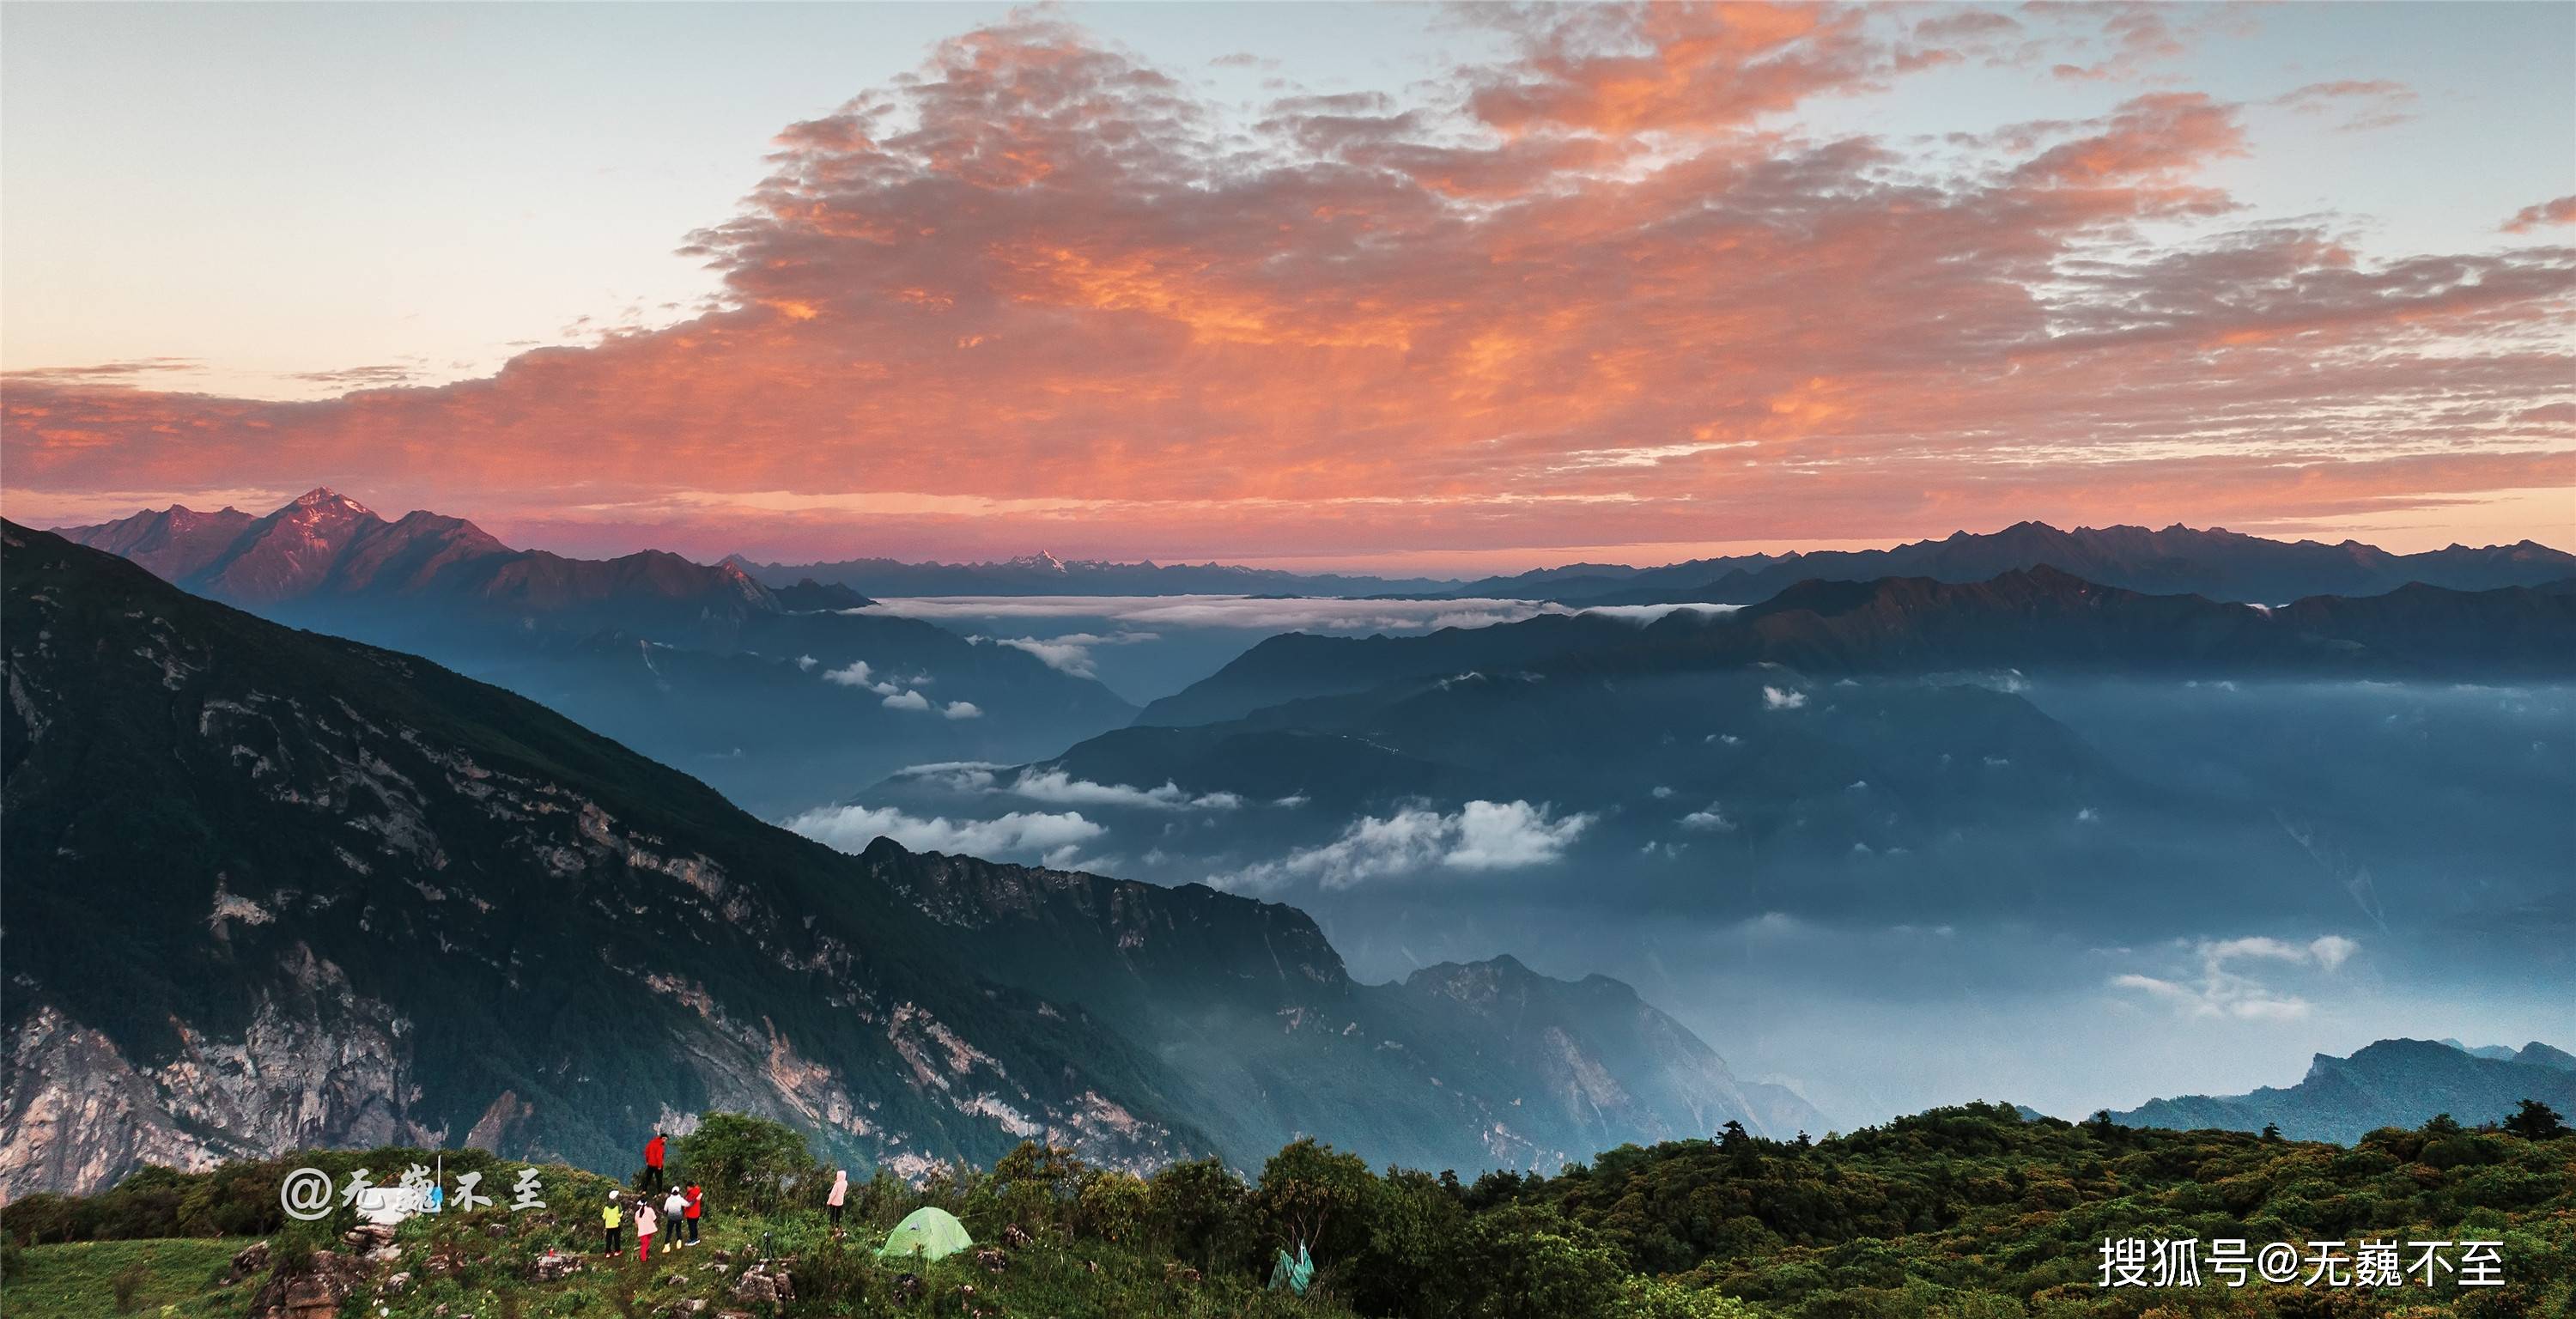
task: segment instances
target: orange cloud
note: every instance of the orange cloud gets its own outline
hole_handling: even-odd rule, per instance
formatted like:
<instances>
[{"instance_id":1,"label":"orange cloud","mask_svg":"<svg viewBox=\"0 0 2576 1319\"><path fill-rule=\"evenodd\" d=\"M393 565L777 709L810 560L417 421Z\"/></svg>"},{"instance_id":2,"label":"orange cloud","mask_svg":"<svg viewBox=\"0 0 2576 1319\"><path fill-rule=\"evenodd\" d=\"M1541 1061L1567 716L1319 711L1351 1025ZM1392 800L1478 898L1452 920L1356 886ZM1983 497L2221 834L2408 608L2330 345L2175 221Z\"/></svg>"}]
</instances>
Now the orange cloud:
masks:
<instances>
[{"instance_id":1,"label":"orange cloud","mask_svg":"<svg viewBox=\"0 0 2576 1319\"><path fill-rule=\"evenodd\" d=\"M2502 226L2502 231L2508 233L2526 233L2545 226L2576 224L2576 194L2570 194L2524 208Z\"/></svg>"},{"instance_id":2,"label":"orange cloud","mask_svg":"<svg viewBox=\"0 0 2576 1319\"><path fill-rule=\"evenodd\" d=\"M1938 46L1893 47L1837 9L1651 6L1516 13L1511 61L1461 72L1456 98L1288 97L1248 126L1052 17L1023 18L949 42L921 75L779 134L767 178L737 215L688 240L724 277L725 306L671 327L521 355L490 379L284 404L127 388L134 373L13 379L0 402L12 517L108 491L332 486L476 517L517 541L596 551L654 544L702 553L961 555L1031 548L1128 556L1280 555L1902 534L2019 519L2268 522L2576 483L2556 407L2576 397L2568 335L2576 252L2561 247L2367 261L2319 221L2223 228L2237 205L2199 171L2247 148L2236 107L2188 91L2141 95L2095 123L2029 125L1937 167L1872 139L1808 140L1765 117L1936 60ZM2201 238L2145 240L2146 226L2189 220Z\"/></svg>"}]
</instances>

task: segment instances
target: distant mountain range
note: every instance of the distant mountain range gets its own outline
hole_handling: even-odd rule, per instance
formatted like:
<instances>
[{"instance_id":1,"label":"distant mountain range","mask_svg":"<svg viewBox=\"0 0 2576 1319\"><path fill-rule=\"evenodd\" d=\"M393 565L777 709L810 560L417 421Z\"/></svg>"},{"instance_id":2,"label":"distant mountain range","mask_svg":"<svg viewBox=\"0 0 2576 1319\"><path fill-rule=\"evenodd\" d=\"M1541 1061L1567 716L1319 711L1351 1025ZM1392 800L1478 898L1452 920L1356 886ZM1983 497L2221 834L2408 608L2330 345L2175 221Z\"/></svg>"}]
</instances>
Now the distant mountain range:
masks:
<instances>
[{"instance_id":1,"label":"distant mountain range","mask_svg":"<svg viewBox=\"0 0 2576 1319\"><path fill-rule=\"evenodd\" d=\"M1792 1096L1737 1086L1708 1047L1615 981L1550 981L1507 959L1433 967L1397 985L1357 985L1315 925L1295 910L1196 888L1173 889L875 846L847 856L752 819L696 782L528 702L408 655L282 627L175 589L117 558L12 525L0 527L8 702L0 710L0 862L8 874L0 1193L99 1187L145 1161L185 1166L303 1146L454 1142L623 1169L649 1132L709 1106L761 1112L805 1128L829 1153L917 1174L939 1159L985 1160L1040 1135L1118 1167L1214 1152L1245 1166L1300 1133L1420 1167L1551 1166L1607 1144L1706 1133L1730 1118L1773 1131L1813 1121Z\"/></svg>"},{"instance_id":2,"label":"distant mountain range","mask_svg":"<svg viewBox=\"0 0 2576 1319\"><path fill-rule=\"evenodd\" d=\"M68 540L123 555L187 590L293 625L417 653L537 699L595 729L709 781L754 810L778 812L842 794L909 763L1038 754L1128 720L1134 709L1091 678L1061 672L1022 650L975 643L929 622L863 611L870 600L842 585L800 578L767 587L728 563L708 567L659 550L596 561L510 548L466 520L419 511L390 522L347 497L320 488L265 516L173 508L61 532Z\"/></svg>"},{"instance_id":3,"label":"distant mountain range","mask_svg":"<svg viewBox=\"0 0 2576 1319\"><path fill-rule=\"evenodd\" d=\"M2398 554L2358 542L2286 542L2215 529L2115 527L2063 530L2034 520L1982 535L1964 531L1881 550L1767 553L1699 559L1652 567L1583 562L1467 581L1285 572L1232 566L1064 561L1043 553L1000 562L949 564L867 559L792 565L726 561L773 587L807 577L885 596L1260 594L1343 596L1402 595L1543 600L1585 606L1673 603L1757 603L1801 582L1920 577L1945 582L1974 582L2047 565L2096 584L2152 594L2194 594L2225 602L2277 604L2316 595L2368 596L2416 583L2469 591L2537 584L2576 576L2576 556L2532 542Z\"/></svg>"},{"instance_id":4,"label":"distant mountain range","mask_svg":"<svg viewBox=\"0 0 2576 1319\"><path fill-rule=\"evenodd\" d=\"M2416 1127L2442 1113L2467 1126L2498 1122L2512 1115L2522 1099L2537 1099L2564 1114L2576 1113L2576 1056L2542 1043L2468 1050L2452 1041L2382 1040L2345 1057L2317 1054L2306 1076L2295 1085L2232 1096L2191 1096L2157 1100L2111 1117L2126 1126L2257 1131L2274 1124L2287 1139L2351 1143L2379 1127Z\"/></svg>"},{"instance_id":5,"label":"distant mountain range","mask_svg":"<svg viewBox=\"0 0 2576 1319\"><path fill-rule=\"evenodd\" d=\"M1958 533L1881 550L1760 554L1697 560L1651 568L1581 564L1459 584L1455 595L1548 599L1570 604L1609 605L1687 602L1754 604L1801 582L1917 577L1958 584L2048 566L2093 583L2151 594L2195 594L2219 601L2276 604L2316 595L2369 596L2417 583L2465 591L2535 585L2576 576L2576 556L2532 542L2397 554L2351 540L2332 545L2310 541L2284 542L2216 529L2117 527L2066 530L2025 521L1991 534Z\"/></svg>"},{"instance_id":6,"label":"distant mountain range","mask_svg":"<svg viewBox=\"0 0 2576 1319\"><path fill-rule=\"evenodd\" d=\"M950 564L871 558L794 565L757 563L736 554L723 561L764 583L779 584L805 579L838 584L876 596L1153 596L1195 594L1332 596L1337 597L1442 593L1457 586L1453 580L1332 574L1309 574L1208 563L1195 565L1066 560L1044 552L1004 561Z\"/></svg>"},{"instance_id":7,"label":"distant mountain range","mask_svg":"<svg viewBox=\"0 0 2576 1319\"><path fill-rule=\"evenodd\" d=\"M1642 625L1604 614L1544 615L1515 623L1405 637L1354 638L1291 634L1264 641L1209 678L1146 707L1139 724L1211 723L1296 699L1369 690L1390 683L1461 674L1627 675L1740 669L1765 663L1814 674L2003 670L2147 674L2220 678L2264 675L2404 678L2485 675L2564 676L2576 672L2576 578L2473 592L2413 584L2370 598L2308 597L2276 609L2102 586L2051 567L2010 570L1984 582L1952 583L1923 578L1799 582L1755 605L1720 613L1678 609Z\"/></svg>"}]
</instances>

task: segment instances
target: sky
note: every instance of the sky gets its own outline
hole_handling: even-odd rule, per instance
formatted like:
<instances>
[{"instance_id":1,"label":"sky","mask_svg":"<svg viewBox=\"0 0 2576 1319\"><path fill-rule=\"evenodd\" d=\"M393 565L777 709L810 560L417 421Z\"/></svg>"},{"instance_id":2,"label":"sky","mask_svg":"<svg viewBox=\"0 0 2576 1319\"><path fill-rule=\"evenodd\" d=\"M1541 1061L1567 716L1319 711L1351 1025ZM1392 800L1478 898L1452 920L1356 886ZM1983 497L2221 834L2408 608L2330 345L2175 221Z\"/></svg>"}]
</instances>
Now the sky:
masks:
<instances>
[{"instance_id":1,"label":"sky","mask_svg":"<svg viewBox=\"0 0 2576 1319\"><path fill-rule=\"evenodd\" d=\"M0 512L47 525L175 503L264 509L322 483L381 507L467 515L519 546L761 558L1082 556L1471 573L1582 559L1668 560L1716 550L1868 545L2014 522L2187 524L2414 549L2576 534L2576 6L1471 7L1303 5L5 6L0 28Z\"/></svg>"}]
</instances>

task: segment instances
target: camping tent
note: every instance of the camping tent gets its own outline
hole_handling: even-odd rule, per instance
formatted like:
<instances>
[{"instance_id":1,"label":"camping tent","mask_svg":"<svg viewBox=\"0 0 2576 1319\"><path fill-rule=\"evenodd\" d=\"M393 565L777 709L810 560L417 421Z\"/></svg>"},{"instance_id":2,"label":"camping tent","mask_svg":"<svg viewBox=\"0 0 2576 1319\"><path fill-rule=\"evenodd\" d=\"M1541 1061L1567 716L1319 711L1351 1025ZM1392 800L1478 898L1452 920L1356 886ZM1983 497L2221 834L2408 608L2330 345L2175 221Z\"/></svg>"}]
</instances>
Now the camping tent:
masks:
<instances>
[{"instance_id":1,"label":"camping tent","mask_svg":"<svg viewBox=\"0 0 2576 1319\"><path fill-rule=\"evenodd\" d=\"M891 1231L877 1254L882 1258L910 1258L916 1255L925 1260L938 1260L968 1248L974 1244L964 1225L948 1211L934 1207L924 1207L909 1214Z\"/></svg>"},{"instance_id":2,"label":"camping tent","mask_svg":"<svg viewBox=\"0 0 2576 1319\"><path fill-rule=\"evenodd\" d=\"M1314 1266L1304 1243L1300 1240L1296 1255L1292 1258L1284 1248L1278 1250L1268 1284L1271 1290L1287 1289L1299 1296L1305 1295L1313 1276Z\"/></svg>"}]
</instances>

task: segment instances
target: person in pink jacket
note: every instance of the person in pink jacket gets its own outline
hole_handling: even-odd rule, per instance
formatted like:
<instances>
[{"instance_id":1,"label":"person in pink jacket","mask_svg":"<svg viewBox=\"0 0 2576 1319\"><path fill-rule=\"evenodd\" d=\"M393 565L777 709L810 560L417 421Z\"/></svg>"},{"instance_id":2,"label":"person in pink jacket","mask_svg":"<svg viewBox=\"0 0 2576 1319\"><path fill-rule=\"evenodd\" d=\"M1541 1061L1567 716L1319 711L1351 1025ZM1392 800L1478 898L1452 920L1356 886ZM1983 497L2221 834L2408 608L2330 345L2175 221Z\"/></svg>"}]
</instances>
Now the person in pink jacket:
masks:
<instances>
[{"instance_id":1,"label":"person in pink jacket","mask_svg":"<svg viewBox=\"0 0 2576 1319\"><path fill-rule=\"evenodd\" d=\"M842 1236L841 1222L848 1191L848 1173L845 1169L836 1172L835 1180L827 1197L827 1212L833 1236L837 1239Z\"/></svg>"},{"instance_id":2,"label":"person in pink jacket","mask_svg":"<svg viewBox=\"0 0 2576 1319\"><path fill-rule=\"evenodd\" d=\"M635 1227L639 1248L639 1262L648 1262L654 1236L658 1227L658 1218L650 1202L639 1201L635 1214Z\"/></svg>"}]
</instances>

